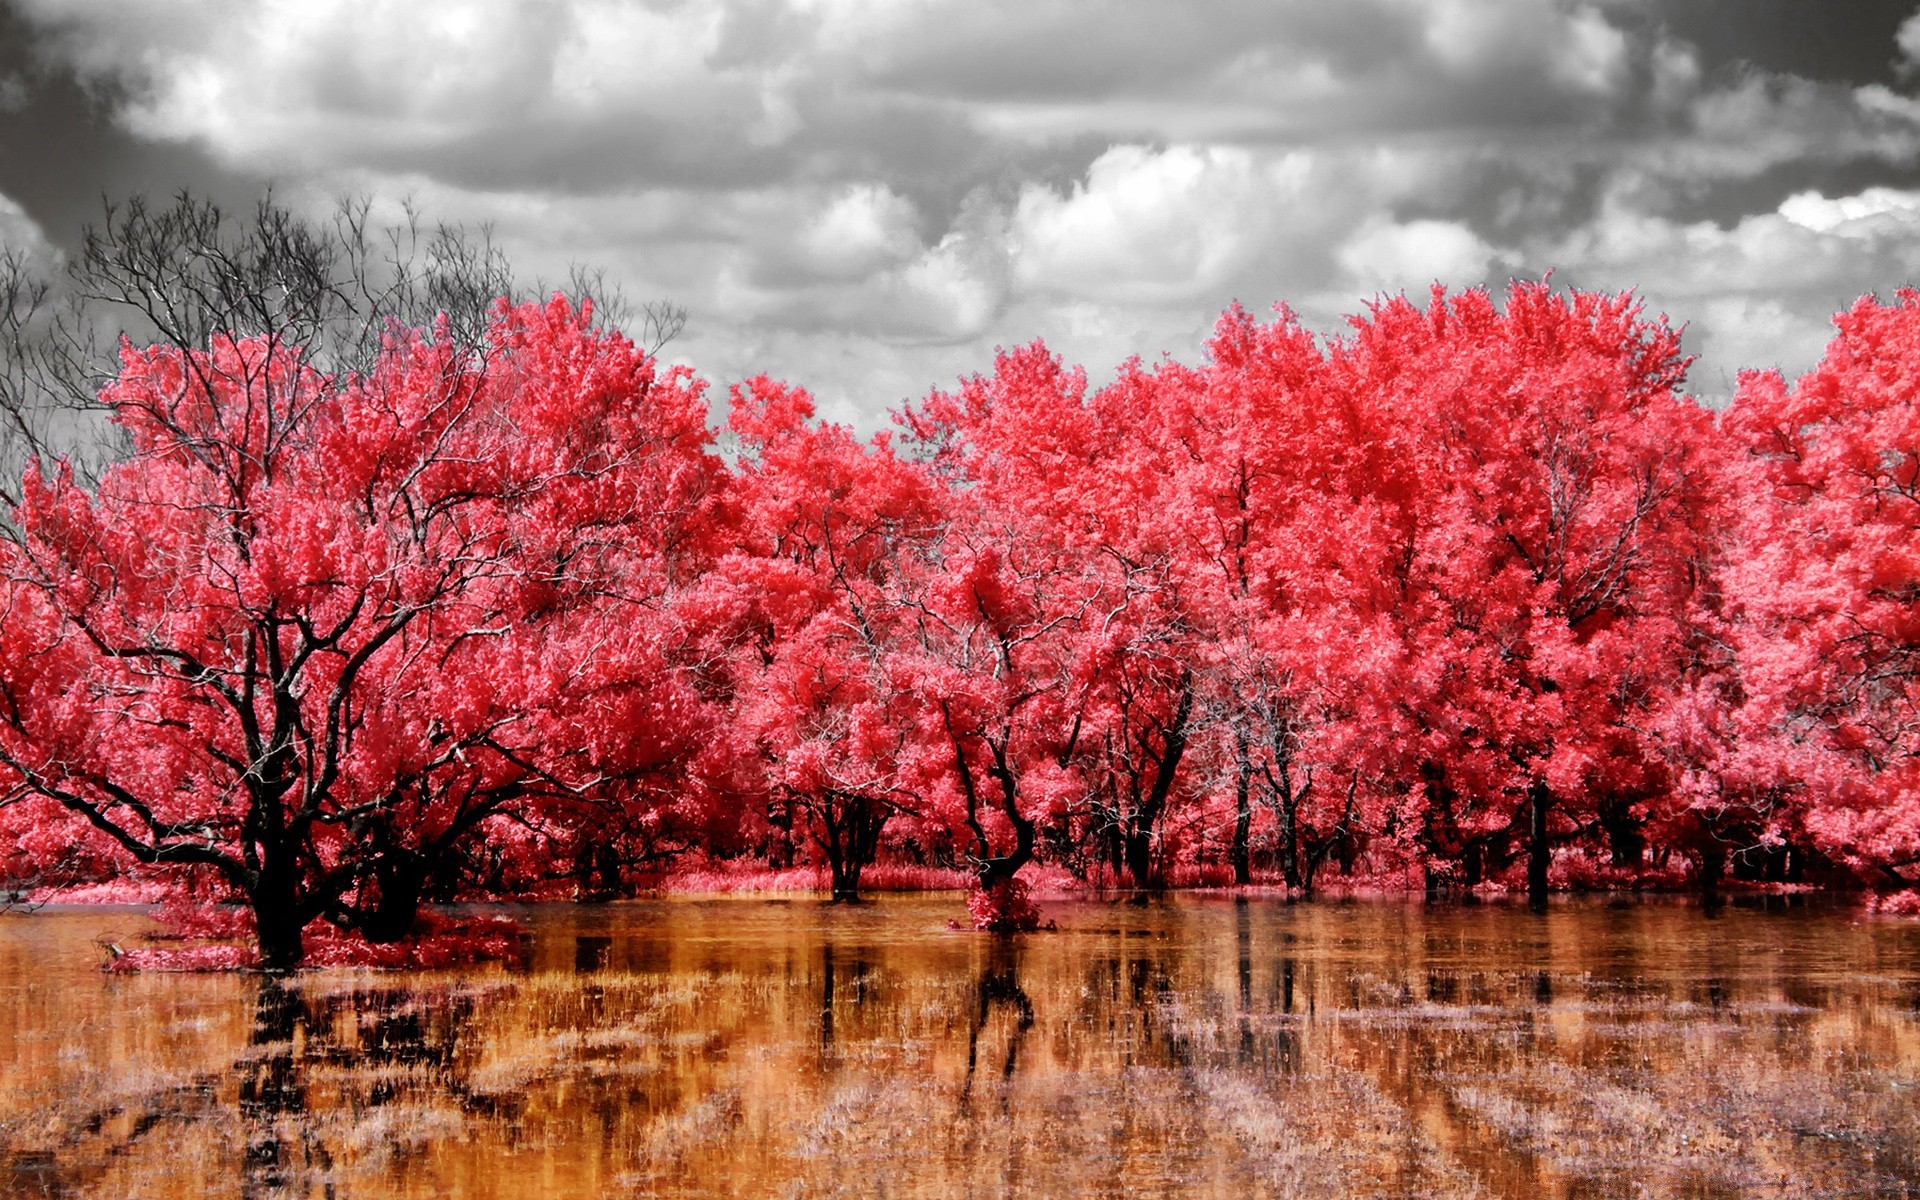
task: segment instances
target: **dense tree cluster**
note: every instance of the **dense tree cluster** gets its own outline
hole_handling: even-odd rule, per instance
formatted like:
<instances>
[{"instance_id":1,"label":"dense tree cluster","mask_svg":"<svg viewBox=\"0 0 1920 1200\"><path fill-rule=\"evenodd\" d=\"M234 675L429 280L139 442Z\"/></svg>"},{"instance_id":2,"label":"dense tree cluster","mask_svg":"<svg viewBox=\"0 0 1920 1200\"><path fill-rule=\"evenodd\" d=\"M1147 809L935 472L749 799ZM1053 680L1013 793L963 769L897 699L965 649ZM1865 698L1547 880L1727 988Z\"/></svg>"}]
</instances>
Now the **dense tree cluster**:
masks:
<instances>
[{"instance_id":1,"label":"dense tree cluster","mask_svg":"<svg viewBox=\"0 0 1920 1200\"><path fill-rule=\"evenodd\" d=\"M735 388L716 431L703 387L566 300L497 304L471 329L390 322L351 359L247 328L129 343L101 392L127 448L91 478L46 455L26 469L0 558L0 871L16 886L127 874L245 905L266 965L297 965L315 922L381 943L413 931L422 903L465 896L625 895L689 869L747 874L813 863L847 899L875 862L969 872L980 925L1031 924L1023 867L1037 862L1104 885L1263 882L1308 894L1331 875L1436 891L1698 884L1734 877L1912 891L1920 858L1920 294L1853 308L1820 366L1796 383L1756 372L1717 417L1687 396L1678 334L1630 299L1515 283L1503 300L1478 291L1379 301L1336 339L1229 310L1198 365L1132 363L1100 389L1038 344L1001 353L991 371L908 407L871 440L817 419L806 392L762 377Z\"/></svg>"}]
</instances>

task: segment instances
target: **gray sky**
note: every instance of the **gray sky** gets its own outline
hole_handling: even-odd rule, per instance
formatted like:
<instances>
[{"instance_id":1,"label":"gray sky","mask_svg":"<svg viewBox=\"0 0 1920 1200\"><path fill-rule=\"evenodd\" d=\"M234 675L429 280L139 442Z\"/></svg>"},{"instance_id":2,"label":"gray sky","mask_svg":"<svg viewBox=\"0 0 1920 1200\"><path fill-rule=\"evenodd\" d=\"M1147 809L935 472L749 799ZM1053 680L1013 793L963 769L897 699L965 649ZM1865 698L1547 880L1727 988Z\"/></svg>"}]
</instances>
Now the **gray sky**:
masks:
<instances>
[{"instance_id":1,"label":"gray sky","mask_svg":"<svg viewBox=\"0 0 1920 1200\"><path fill-rule=\"evenodd\" d=\"M1282 300L1324 330L1380 292L1501 282L1552 268L1566 285L1637 289L1651 308L1688 323L1696 393L1718 398L1747 365L1803 370L1819 356L1833 310L1920 277L1920 23L1915 0L1249 0L791 0L0 0L0 240L60 252L111 195L189 187L244 206L269 182L284 200L319 210L343 192L412 200L435 219L492 221L523 272L561 278L571 260L606 266L637 298L670 297L692 310L690 329L668 352L721 384L761 370L813 389L825 415L873 428L890 408L991 365L993 348L1039 338L1101 379L1125 356L1194 358L1220 309L1236 299L1257 313Z\"/></svg>"}]
</instances>

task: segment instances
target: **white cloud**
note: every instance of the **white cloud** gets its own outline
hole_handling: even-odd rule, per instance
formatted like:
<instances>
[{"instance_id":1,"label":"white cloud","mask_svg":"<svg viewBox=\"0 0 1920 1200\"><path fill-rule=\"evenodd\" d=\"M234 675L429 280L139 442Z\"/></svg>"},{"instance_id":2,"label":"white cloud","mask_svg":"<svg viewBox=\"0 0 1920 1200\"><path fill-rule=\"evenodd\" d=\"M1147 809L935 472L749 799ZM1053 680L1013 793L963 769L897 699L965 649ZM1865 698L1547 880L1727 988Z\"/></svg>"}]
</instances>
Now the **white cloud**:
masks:
<instances>
[{"instance_id":1,"label":"white cloud","mask_svg":"<svg viewBox=\"0 0 1920 1200\"><path fill-rule=\"evenodd\" d=\"M23 255L36 269L49 270L57 264L59 256L38 224L17 202L7 195L0 193L0 253Z\"/></svg>"},{"instance_id":2,"label":"white cloud","mask_svg":"<svg viewBox=\"0 0 1920 1200\"><path fill-rule=\"evenodd\" d=\"M1889 86L1854 88L1755 70L1718 71L1629 0L1234 0L1146 5L1113 16L1075 0L355 0L185 4L180 0L14 0L91 77L130 85L120 122L141 137L195 144L233 171L277 178L282 195L320 202L343 191L414 197L432 219L489 220L526 272L559 280L573 259L606 265L636 297L669 296L692 309L693 326L674 350L721 380L767 370L813 387L826 410L878 420L884 409L991 362L992 347L1041 337L1097 374L1128 355L1195 354L1221 306L1290 301L1322 329L1378 291L1493 283L1508 271L1553 268L1580 286L1633 287L1686 320L1714 378L1755 354L1801 355L1823 340L1826 317L1858 291L1906 283L1920 263L1920 194L1882 186L1835 197L1802 191L1772 211L1743 211L1745 196L1811 185L1811 169L1920 163L1920 101ZM1920 15L1887 47L1920 72Z\"/></svg>"},{"instance_id":3,"label":"white cloud","mask_svg":"<svg viewBox=\"0 0 1920 1200\"><path fill-rule=\"evenodd\" d=\"M71 44L82 65L104 75L134 71L145 85L124 115L130 127L147 136L199 140L230 158L299 158L337 150L336 139L349 128L370 146L407 145L481 128L542 102L552 80L552 65L566 29L562 11L516 0L480 0L428 6L385 0L352 4L281 0L231 8L208 20L157 0L49 0L29 6L77 27Z\"/></svg>"},{"instance_id":4,"label":"white cloud","mask_svg":"<svg viewBox=\"0 0 1920 1200\"><path fill-rule=\"evenodd\" d=\"M1895 42L1907 67L1920 66L1920 11L1905 20L1897 30Z\"/></svg>"},{"instance_id":5,"label":"white cloud","mask_svg":"<svg viewBox=\"0 0 1920 1200\"><path fill-rule=\"evenodd\" d=\"M1521 74L1544 63L1549 79L1577 93L1605 96L1619 88L1627 80L1631 47L1625 34L1611 23L1601 11L1589 5L1565 7L1526 0L1431 0L1413 7L1425 16L1424 41L1438 62L1451 73L1476 77Z\"/></svg>"},{"instance_id":6,"label":"white cloud","mask_svg":"<svg viewBox=\"0 0 1920 1200\"><path fill-rule=\"evenodd\" d=\"M1013 216L1012 250L1018 280L1032 289L1084 298L1107 297L1130 301L1165 301L1197 296L1223 283L1234 269L1263 248L1286 213L1300 203L1309 159L1303 152L1264 159L1241 147L1175 146L1159 151L1132 144L1108 149L1066 196L1033 184L1023 190Z\"/></svg>"},{"instance_id":7,"label":"white cloud","mask_svg":"<svg viewBox=\"0 0 1920 1200\"><path fill-rule=\"evenodd\" d=\"M1689 45L1662 38L1655 43L1649 53L1651 84L1649 95L1653 111L1665 115L1679 110L1698 93L1704 75L1696 49Z\"/></svg>"},{"instance_id":8,"label":"white cloud","mask_svg":"<svg viewBox=\"0 0 1920 1200\"><path fill-rule=\"evenodd\" d=\"M1818 233L1831 233L1851 237L1871 237L1890 223L1902 232L1912 232L1920 222L1920 192L1882 187L1873 187L1854 195L1829 199L1817 191L1800 192L1783 201L1778 210L1780 215L1795 224Z\"/></svg>"},{"instance_id":9,"label":"white cloud","mask_svg":"<svg viewBox=\"0 0 1920 1200\"><path fill-rule=\"evenodd\" d=\"M862 278L880 267L897 263L922 249L916 230L916 216L912 203L883 184L859 184L844 189L801 230L796 243L805 259L821 273L841 278Z\"/></svg>"},{"instance_id":10,"label":"white cloud","mask_svg":"<svg viewBox=\"0 0 1920 1200\"><path fill-rule=\"evenodd\" d=\"M1554 78L1580 92L1603 96L1610 95L1625 85L1629 78L1630 48L1626 35L1595 9L1582 6L1567 21L1563 36L1557 39L1557 48L1551 59L1551 73Z\"/></svg>"},{"instance_id":11,"label":"white cloud","mask_svg":"<svg viewBox=\"0 0 1920 1200\"><path fill-rule=\"evenodd\" d=\"M1775 211L1751 214L1725 227L1710 221L1678 221L1610 202L1585 227L1531 249L1533 258L1562 265L1573 283L1588 287L1635 290L1651 305L1688 324L1689 348L1701 357L1693 372L1693 387L1707 397L1724 398L1741 368L1776 366L1792 376L1813 366L1831 335L1831 317L1868 291L1887 295L1920 279L1920 193L1873 187L1858 193L1830 198L1813 191L1784 199Z\"/></svg>"},{"instance_id":12,"label":"white cloud","mask_svg":"<svg viewBox=\"0 0 1920 1200\"><path fill-rule=\"evenodd\" d=\"M1456 289L1485 283L1500 253L1461 222L1420 219L1402 223L1378 217L1369 222L1338 250L1336 257L1355 288L1363 292L1422 292L1435 281Z\"/></svg>"},{"instance_id":13,"label":"white cloud","mask_svg":"<svg viewBox=\"0 0 1920 1200\"><path fill-rule=\"evenodd\" d=\"M1831 313L1824 305L1802 306L1790 300L1755 294L1738 294L1708 298L1691 312L1694 349L1703 359L1691 374L1692 391L1717 406L1733 395L1739 369L1780 368L1792 378L1816 364L1832 334Z\"/></svg>"}]
</instances>

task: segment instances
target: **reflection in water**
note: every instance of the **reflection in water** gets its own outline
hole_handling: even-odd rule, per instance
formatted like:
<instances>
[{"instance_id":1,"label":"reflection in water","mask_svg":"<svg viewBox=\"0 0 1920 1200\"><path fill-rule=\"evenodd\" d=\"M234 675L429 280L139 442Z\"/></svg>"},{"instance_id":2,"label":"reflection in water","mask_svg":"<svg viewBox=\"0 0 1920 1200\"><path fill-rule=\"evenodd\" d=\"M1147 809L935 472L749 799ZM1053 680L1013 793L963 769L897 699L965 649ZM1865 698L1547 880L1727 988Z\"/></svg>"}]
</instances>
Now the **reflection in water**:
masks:
<instances>
[{"instance_id":1,"label":"reflection in water","mask_svg":"<svg viewBox=\"0 0 1920 1200\"><path fill-rule=\"evenodd\" d=\"M97 909L0 917L0 1196L224 1197L1038 1195L1602 1197L1912 1196L1920 1193L1920 925L1784 904L1726 904L1711 925L1684 903L1560 903L1542 918L1515 907L1181 899L1143 906L1055 903L1059 933L1002 938L946 931L952 900L910 898L860 907L687 900L530 911L527 961L442 975L322 972L292 978L101 975L93 938L134 934L144 917Z\"/></svg>"},{"instance_id":2,"label":"reflection in water","mask_svg":"<svg viewBox=\"0 0 1920 1200\"><path fill-rule=\"evenodd\" d=\"M289 1182L293 1172L317 1159L324 1165L325 1153L314 1142L303 1116L307 1105L295 1053L295 1037L300 999L297 990L269 977L259 984L249 1055L236 1064L239 1116L246 1133L241 1194L248 1196L269 1195Z\"/></svg>"},{"instance_id":3,"label":"reflection in water","mask_svg":"<svg viewBox=\"0 0 1920 1200\"><path fill-rule=\"evenodd\" d=\"M987 939L988 960L979 973L974 1018L969 1032L965 1081L962 1088L959 1108L963 1117L969 1115L977 1067L980 1037L995 1010L1005 1008L1013 1018L1013 1029L1006 1037L1005 1058L1001 1073L1002 1090L1000 1107L1003 1114L1010 1112L1010 1085L1016 1069L1021 1046L1035 1023L1034 1006L1019 982L1019 943L1012 936L993 936Z\"/></svg>"}]
</instances>

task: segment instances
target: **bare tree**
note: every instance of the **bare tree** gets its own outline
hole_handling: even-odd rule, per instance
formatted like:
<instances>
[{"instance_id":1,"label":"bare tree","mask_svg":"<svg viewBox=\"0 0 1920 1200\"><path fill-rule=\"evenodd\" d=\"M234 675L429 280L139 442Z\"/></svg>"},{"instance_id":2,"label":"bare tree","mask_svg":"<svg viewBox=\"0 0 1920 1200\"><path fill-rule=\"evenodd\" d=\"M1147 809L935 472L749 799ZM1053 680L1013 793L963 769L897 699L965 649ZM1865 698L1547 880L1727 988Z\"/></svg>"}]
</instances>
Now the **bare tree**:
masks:
<instances>
[{"instance_id":1,"label":"bare tree","mask_svg":"<svg viewBox=\"0 0 1920 1200\"><path fill-rule=\"evenodd\" d=\"M663 347L683 333L690 315L684 307L667 300L649 301L636 305L617 281L610 278L605 268L576 262L570 266L566 291L570 296L591 298L596 322L623 332L650 355L657 355Z\"/></svg>"},{"instance_id":2,"label":"bare tree","mask_svg":"<svg viewBox=\"0 0 1920 1200\"><path fill-rule=\"evenodd\" d=\"M341 198L326 219L308 220L266 195L244 216L184 191L160 206L140 195L106 206L62 274L44 271L19 251L0 253L0 504L18 503L18 481L30 461L66 460L84 482L127 450L98 401L98 390L118 374L120 341L204 350L215 335L258 336L325 372L351 372L372 361L389 330L443 322L456 345L482 347L493 306L500 297L517 302L539 289L518 286L511 262L487 224L428 223L409 202L399 222L382 223L368 197ZM619 329L653 355L683 331L687 310L667 301L635 305L604 269L574 265L564 290L577 299L593 298L596 324Z\"/></svg>"}]
</instances>

